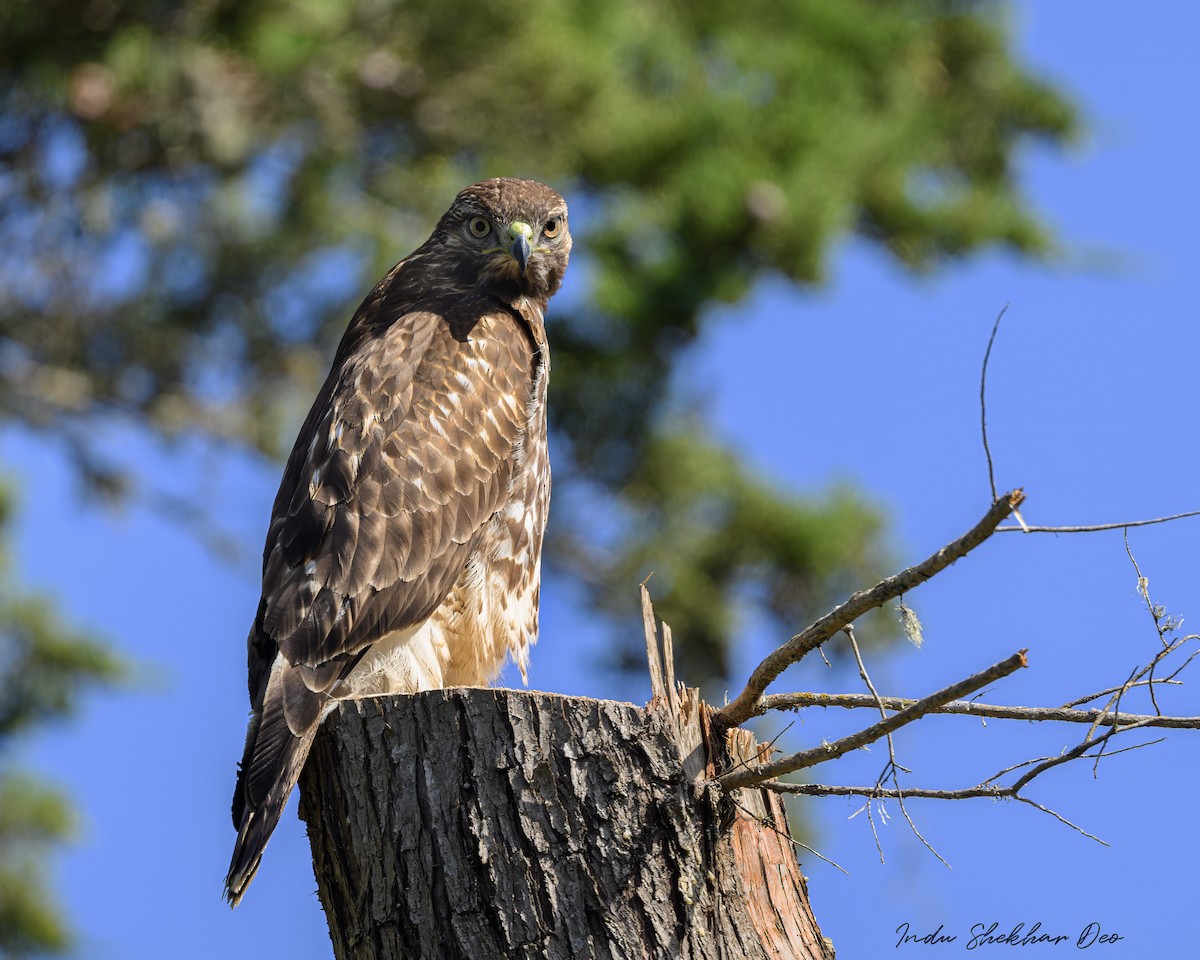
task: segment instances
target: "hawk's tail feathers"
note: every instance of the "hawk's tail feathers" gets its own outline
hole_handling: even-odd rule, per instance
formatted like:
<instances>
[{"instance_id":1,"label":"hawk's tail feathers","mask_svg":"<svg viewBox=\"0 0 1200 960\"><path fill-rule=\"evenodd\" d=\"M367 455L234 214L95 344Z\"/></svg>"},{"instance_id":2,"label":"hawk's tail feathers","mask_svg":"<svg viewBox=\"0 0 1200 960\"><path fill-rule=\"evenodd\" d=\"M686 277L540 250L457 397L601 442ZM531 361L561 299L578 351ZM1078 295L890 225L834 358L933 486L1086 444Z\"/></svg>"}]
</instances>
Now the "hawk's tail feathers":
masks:
<instances>
[{"instance_id":1,"label":"hawk's tail feathers","mask_svg":"<svg viewBox=\"0 0 1200 960\"><path fill-rule=\"evenodd\" d=\"M298 780L318 730L315 724L308 733L301 737L292 737L278 748L276 759L279 764L276 777L261 802L256 805L244 802L238 834L224 888L224 896L232 908L239 904L256 872L268 842L280 819L289 797ZM247 768L239 772L238 789L243 792L248 786L249 772Z\"/></svg>"},{"instance_id":2,"label":"hawk's tail feathers","mask_svg":"<svg viewBox=\"0 0 1200 960\"><path fill-rule=\"evenodd\" d=\"M307 686L303 668L293 667L282 654L278 654L269 674L259 709L255 710L248 728L246 745L233 800L233 817L238 836L225 886L225 895L232 906L236 906L253 876L308 756L329 697L325 691L315 692Z\"/></svg>"}]
</instances>

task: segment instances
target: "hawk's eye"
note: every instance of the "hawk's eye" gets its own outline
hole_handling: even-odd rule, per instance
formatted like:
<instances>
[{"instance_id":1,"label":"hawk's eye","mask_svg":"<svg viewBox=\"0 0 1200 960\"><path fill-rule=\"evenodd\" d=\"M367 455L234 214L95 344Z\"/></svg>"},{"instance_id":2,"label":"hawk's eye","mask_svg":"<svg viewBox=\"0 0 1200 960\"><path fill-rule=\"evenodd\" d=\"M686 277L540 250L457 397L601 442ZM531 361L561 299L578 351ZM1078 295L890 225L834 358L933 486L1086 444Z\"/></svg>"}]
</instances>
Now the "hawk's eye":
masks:
<instances>
[{"instance_id":1,"label":"hawk's eye","mask_svg":"<svg viewBox=\"0 0 1200 960\"><path fill-rule=\"evenodd\" d=\"M552 218L545 223L543 230L543 235L548 238L552 239L558 236L561 228L561 222L559 218Z\"/></svg>"},{"instance_id":2,"label":"hawk's eye","mask_svg":"<svg viewBox=\"0 0 1200 960\"><path fill-rule=\"evenodd\" d=\"M488 220L483 217L473 217L470 221L469 228L474 237L482 239L490 233L491 226Z\"/></svg>"}]
</instances>

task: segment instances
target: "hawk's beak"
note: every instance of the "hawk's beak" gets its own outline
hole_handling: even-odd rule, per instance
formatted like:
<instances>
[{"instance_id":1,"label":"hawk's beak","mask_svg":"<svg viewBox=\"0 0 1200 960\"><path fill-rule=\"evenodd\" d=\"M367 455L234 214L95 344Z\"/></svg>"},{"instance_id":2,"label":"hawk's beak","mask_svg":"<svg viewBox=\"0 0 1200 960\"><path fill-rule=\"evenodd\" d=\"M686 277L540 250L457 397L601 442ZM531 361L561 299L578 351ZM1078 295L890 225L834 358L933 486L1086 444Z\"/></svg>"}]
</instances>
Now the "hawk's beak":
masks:
<instances>
[{"instance_id":1,"label":"hawk's beak","mask_svg":"<svg viewBox=\"0 0 1200 960\"><path fill-rule=\"evenodd\" d=\"M531 244L533 233L531 226L521 221L515 221L508 227L508 235L510 242L509 251L517 263L520 274L524 276L529 258L531 254Z\"/></svg>"}]
</instances>

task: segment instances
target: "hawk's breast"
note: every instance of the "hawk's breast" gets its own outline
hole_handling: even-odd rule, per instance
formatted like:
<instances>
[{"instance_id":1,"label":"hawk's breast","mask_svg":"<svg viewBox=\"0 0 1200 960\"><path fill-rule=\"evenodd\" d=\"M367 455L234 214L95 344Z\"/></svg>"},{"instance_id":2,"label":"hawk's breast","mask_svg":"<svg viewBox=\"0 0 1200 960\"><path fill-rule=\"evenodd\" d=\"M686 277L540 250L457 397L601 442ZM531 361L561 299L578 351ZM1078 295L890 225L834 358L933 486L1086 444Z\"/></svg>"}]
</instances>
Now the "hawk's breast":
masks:
<instances>
[{"instance_id":1,"label":"hawk's breast","mask_svg":"<svg viewBox=\"0 0 1200 960\"><path fill-rule=\"evenodd\" d=\"M471 403L475 382L494 382L488 352L472 339L455 345L462 351L429 415L433 436L444 441L452 436L464 449L446 449L450 457L472 457L474 449L509 459L511 469L503 499L472 540L459 573L444 600L423 623L394 630L379 639L334 694L340 697L401 693L452 686L482 686L496 677L510 653L525 679L529 648L537 639L541 552L550 496L550 473L547 444L546 399L549 373L543 346L540 354L529 351L533 370L527 368L519 389L500 397L497 404L480 408ZM517 416L523 424L506 450L495 449L503 440L502 424Z\"/></svg>"}]
</instances>

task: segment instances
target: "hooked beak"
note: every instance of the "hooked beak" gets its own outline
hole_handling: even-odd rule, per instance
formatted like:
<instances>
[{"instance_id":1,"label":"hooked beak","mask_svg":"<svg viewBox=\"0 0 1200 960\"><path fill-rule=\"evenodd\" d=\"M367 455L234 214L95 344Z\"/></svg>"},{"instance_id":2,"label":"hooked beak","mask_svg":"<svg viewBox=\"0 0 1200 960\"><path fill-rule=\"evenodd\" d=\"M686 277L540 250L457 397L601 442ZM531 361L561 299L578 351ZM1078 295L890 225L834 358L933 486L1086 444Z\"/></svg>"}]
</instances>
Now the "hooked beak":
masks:
<instances>
[{"instance_id":1,"label":"hooked beak","mask_svg":"<svg viewBox=\"0 0 1200 960\"><path fill-rule=\"evenodd\" d=\"M530 225L520 221L516 221L508 227L508 235L510 242L509 251L517 263L520 274L524 277L531 252L531 243L533 231Z\"/></svg>"}]
</instances>

